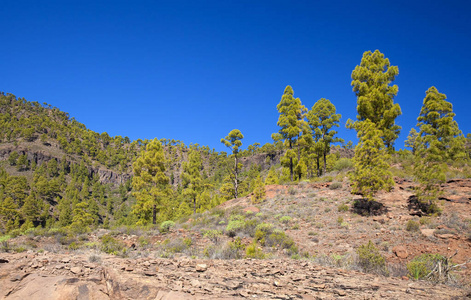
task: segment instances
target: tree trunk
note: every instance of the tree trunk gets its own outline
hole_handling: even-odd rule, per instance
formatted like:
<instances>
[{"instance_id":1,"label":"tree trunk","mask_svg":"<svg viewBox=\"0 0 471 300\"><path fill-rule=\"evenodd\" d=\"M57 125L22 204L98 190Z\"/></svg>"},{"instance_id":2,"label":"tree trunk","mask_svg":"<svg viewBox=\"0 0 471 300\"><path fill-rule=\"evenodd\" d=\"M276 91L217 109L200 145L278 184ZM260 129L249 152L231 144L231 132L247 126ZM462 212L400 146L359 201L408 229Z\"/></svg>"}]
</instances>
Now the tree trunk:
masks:
<instances>
[{"instance_id":1,"label":"tree trunk","mask_svg":"<svg viewBox=\"0 0 471 300\"><path fill-rule=\"evenodd\" d=\"M235 167L234 171L235 177L234 182L235 194L235 198L238 198L238 161L237 154L235 154Z\"/></svg>"},{"instance_id":2,"label":"tree trunk","mask_svg":"<svg viewBox=\"0 0 471 300\"><path fill-rule=\"evenodd\" d=\"M290 158L290 177L292 183L293 181L293 161L291 156ZM290 138L289 143L290 150L292 150L292 142Z\"/></svg>"},{"instance_id":3,"label":"tree trunk","mask_svg":"<svg viewBox=\"0 0 471 300\"><path fill-rule=\"evenodd\" d=\"M323 153L324 165L323 170L323 174L326 174L326 156L327 152L325 150Z\"/></svg>"},{"instance_id":4,"label":"tree trunk","mask_svg":"<svg viewBox=\"0 0 471 300\"><path fill-rule=\"evenodd\" d=\"M196 215L196 196L193 200L194 204L194 212Z\"/></svg>"},{"instance_id":5,"label":"tree trunk","mask_svg":"<svg viewBox=\"0 0 471 300\"><path fill-rule=\"evenodd\" d=\"M155 226L156 222L156 204L154 204L153 207L152 216L153 214L153 223Z\"/></svg>"}]
</instances>

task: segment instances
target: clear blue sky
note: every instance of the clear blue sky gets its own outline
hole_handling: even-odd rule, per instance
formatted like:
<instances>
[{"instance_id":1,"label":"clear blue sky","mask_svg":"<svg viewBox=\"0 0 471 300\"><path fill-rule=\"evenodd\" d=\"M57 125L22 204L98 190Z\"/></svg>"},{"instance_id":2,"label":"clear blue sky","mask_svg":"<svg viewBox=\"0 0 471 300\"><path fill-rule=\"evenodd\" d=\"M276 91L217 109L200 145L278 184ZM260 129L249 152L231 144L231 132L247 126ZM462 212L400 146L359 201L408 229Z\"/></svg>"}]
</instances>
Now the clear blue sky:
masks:
<instances>
[{"instance_id":1,"label":"clear blue sky","mask_svg":"<svg viewBox=\"0 0 471 300\"><path fill-rule=\"evenodd\" d=\"M2 0L0 4L0 69L0 90L31 101L46 102L67 112L92 130L132 138L172 138L225 150L220 141L232 128L240 129L244 135L244 147L255 142L271 142L271 134L277 131L277 106L286 85L291 85L303 104L310 109L319 98L329 98L342 115L340 137L356 142L355 133L344 128L347 118L356 118L356 98L350 85L352 69L360 63L363 51L379 49L400 71L395 83L400 87L396 100L404 113L396 121L403 129L395 148L402 148L409 131L415 124L427 89L434 84L452 102L458 123L464 134L471 132L471 105L469 88L471 81L471 26L469 1L195 1L40 1Z\"/></svg>"}]
</instances>

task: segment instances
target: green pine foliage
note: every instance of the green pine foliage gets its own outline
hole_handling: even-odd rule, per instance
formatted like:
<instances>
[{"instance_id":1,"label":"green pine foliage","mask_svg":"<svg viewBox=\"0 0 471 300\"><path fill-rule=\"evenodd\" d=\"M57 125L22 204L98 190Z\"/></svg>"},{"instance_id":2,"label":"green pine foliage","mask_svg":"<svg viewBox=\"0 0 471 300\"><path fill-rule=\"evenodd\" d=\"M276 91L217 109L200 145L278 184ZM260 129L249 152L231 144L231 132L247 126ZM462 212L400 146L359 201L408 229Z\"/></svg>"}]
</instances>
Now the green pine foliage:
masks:
<instances>
[{"instance_id":1,"label":"green pine foliage","mask_svg":"<svg viewBox=\"0 0 471 300\"><path fill-rule=\"evenodd\" d=\"M360 65L356 66L351 75L352 79L351 85L357 97L357 109L358 113L357 120L363 121L368 119L375 124L377 129L381 131L381 137L387 150L392 150L394 143L400 132L401 127L395 124L395 119L402 114L400 106L393 101L398 92L398 85L391 85L395 78L399 73L398 67L390 65L389 59L384 56L378 49L373 52L369 51L364 52Z\"/></svg>"},{"instance_id":2,"label":"green pine foliage","mask_svg":"<svg viewBox=\"0 0 471 300\"><path fill-rule=\"evenodd\" d=\"M241 141L244 137L239 129L234 129L223 139L220 140L224 145L232 150L232 154L234 158L234 165L231 171L228 176L233 185L233 197L238 199L239 193L240 178L239 175L241 167L238 160L239 149L242 145ZM230 190L227 188L226 186L226 190ZM226 179L227 182L227 176Z\"/></svg>"},{"instance_id":3,"label":"green pine foliage","mask_svg":"<svg viewBox=\"0 0 471 300\"><path fill-rule=\"evenodd\" d=\"M151 142L136 160L133 165L134 174L132 183L134 191L133 195L137 200L132 212L138 217L138 225L144 225L149 224L152 220L152 224L156 224L157 220L157 213L163 209L165 205L165 200L170 196L171 192L169 185L169 179L165 174L165 167L166 161L162 145L159 141L155 139Z\"/></svg>"},{"instance_id":4,"label":"green pine foliage","mask_svg":"<svg viewBox=\"0 0 471 300\"><path fill-rule=\"evenodd\" d=\"M368 119L364 121L354 123L358 134L359 142L355 149L355 155L353 159L354 163L354 172L351 177L352 181L352 187L351 192L360 194L369 200L373 200L373 196L380 190L385 190L389 191L394 185L394 184L387 160L389 156L385 148L381 138L381 130L377 129L375 124Z\"/></svg>"},{"instance_id":5,"label":"green pine foliage","mask_svg":"<svg viewBox=\"0 0 471 300\"><path fill-rule=\"evenodd\" d=\"M334 127L339 127L339 123L341 116L340 114L336 114L336 108L328 99L322 98L316 102L312 108L307 114L307 119L313 135L315 145L314 148L314 153L316 153L316 158L318 171L318 175L320 175L320 165L319 161L321 156L323 159L323 174L326 174L327 164L327 156L330 151L332 143L343 142L343 140L335 136L338 132L331 129Z\"/></svg>"},{"instance_id":6,"label":"green pine foliage","mask_svg":"<svg viewBox=\"0 0 471 300\"><path fill-rule=\"evenodd\" d=\"M265 191L265 186L262 180L260 175L255 179L253 194L251 199L253 204L255 204L261 202L265 199L266 192Z\"/></svg>"},{"instance_id":7,"label":"green pine foliage","mask_svg":"<svg viewBox=\"0 0 471 300\"><path fill-rule=\"evenodd\" d=\"M307 124L303 117L307 111L307 110L299 98L294 98L294 92L291 86L288 85L285 89L281 100L277 106L277 109L280 114L277 124L280 128L279 132L272 134L273 140L278 141L283 140L288 149L282 162L286 166L289 168L291 181L294 181L294 169L297 164L297 159L299 162L300 156L300 149L298 144L297 156L294 148L303 132L303 130L307 130Z\"/></svg>"},{"instance_id":8,"label":"green pine foliage","mask_svg":"<svg viewBox=\"0 0 471 300\"><path fill-rule=\"evenodd\" d=\"M466 155L464 147L466 140L459 129L457 122L453 119L455 115L452 109L452 104L446 100L446 95L438 92L435 87L431 87L426 92L421 111L418 120L417 126L420 130L416 139L416 144L414 173L421 186L417 191L418 200L428 205L430 213L440 212L436 202L440 193L440 185L446 181L446 163L466 159Z\"/></svg>"}]
</instances>

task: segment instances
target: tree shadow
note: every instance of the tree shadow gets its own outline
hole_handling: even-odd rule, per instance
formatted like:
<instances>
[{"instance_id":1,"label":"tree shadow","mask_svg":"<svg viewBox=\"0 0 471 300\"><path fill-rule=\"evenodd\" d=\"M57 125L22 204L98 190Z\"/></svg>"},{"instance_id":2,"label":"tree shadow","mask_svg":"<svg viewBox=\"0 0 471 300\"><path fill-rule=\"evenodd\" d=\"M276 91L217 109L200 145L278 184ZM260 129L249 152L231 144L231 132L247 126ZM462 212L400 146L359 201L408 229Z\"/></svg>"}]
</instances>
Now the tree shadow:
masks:
<instances>
[{"instance_id":1,"label":"tree shadow","mask_svg":"<svg viewBox=\"0 0 471 300\"><path fill-rule=\"evenodd\" d=\"M388 211L386 207L381 203L374 200L362 199L358 199L356 200L355 200L352 207L352 211L360 215L367 216L378 216L384 214Z\"/></svg>"},{"instance_id":2,"label":"tree shadow","mask_svg":"<svg viewBox=\"0 0 471 300\"><path fill-rule=\"evenodd\" d=\"M408 208L411 216L412 215L419 216L419 217L428 215L436 213L440 213L440 209L438 208L436 203L432 202L424 201L420 201L416 195L413 195L408 198Z\"/></svg>"}]
</instances>

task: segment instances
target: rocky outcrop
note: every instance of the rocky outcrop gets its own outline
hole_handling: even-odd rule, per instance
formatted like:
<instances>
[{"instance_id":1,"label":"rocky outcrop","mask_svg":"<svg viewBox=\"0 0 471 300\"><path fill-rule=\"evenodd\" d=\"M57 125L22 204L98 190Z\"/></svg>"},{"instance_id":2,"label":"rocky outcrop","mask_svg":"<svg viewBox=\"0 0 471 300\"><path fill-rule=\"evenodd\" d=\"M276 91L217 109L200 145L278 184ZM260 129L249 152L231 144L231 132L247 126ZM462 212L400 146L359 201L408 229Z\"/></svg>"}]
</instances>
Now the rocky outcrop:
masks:
<instances>
[{"instance_id":1,"label":"rocky outcrop","mask_svg":"<svg viewBox=\"0 0 471 300\"><path fill-rule=\"evenodd\" d=\"M329 299L333 298L354 299L449 299L463 297L467 294L463 289L406 280L398 278L388 278L352 271L321 267L309 261L293 260L194 260L185 258L173 259L156 259L150 258L128 259L104 255L99 261L90 262L85 255L62 255L44 252L40 254L1 254L0 275L0 299L183 299L241 299L246 298L269 299Z\"/></svg>"}]
</instances>

